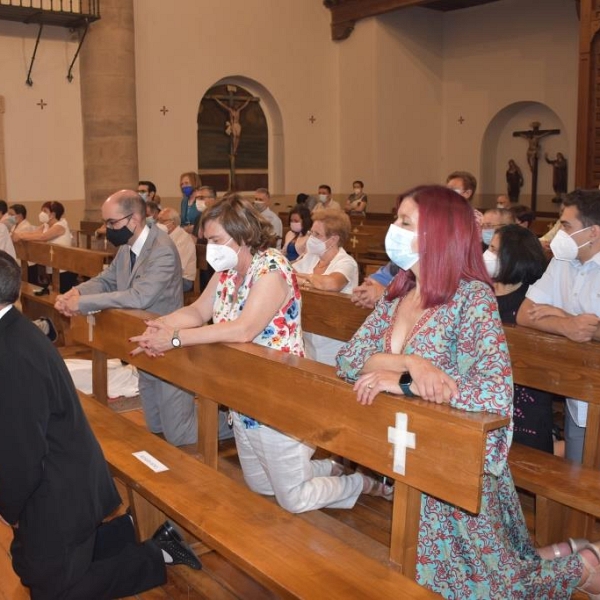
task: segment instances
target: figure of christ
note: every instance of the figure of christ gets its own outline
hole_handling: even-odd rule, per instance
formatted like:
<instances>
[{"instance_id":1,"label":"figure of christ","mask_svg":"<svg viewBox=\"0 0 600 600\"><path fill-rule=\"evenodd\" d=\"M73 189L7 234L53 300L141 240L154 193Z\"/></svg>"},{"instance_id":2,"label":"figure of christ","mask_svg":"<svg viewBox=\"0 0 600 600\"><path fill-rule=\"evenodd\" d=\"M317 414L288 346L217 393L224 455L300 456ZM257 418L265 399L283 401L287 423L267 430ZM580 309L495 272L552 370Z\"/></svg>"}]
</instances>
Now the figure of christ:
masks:
<instances>
[{"instance_id":1,"label":"figure of christ","mask_svg":"<svg viewBox=\"0 0 600 600\"><path fill-rule=\"evenodd\" d=\"M224 103L216 97L211 98L229 113L229 121L226 122L226 134L231 137L231 155L236 157L241 135L241 129L240 115L242 111L250 102L253 98L248 98L242 105L236 108Z\"/></svg>"},{"instance_id":2,"label":"figure of christ","mask_svg":"<svg viewBox=\"0 0 600 600\"><path fill-rule=\"evenodd\" d=\"M540 139L550 135L555 135L560 133L560 129L544 130L540 130L540 122L532 122L531 124L532 130L518 131L513 132L513 137L522 137L528 140L527 159L531 172L534 172L539 156Z\"/></svg>"}]
</instances>

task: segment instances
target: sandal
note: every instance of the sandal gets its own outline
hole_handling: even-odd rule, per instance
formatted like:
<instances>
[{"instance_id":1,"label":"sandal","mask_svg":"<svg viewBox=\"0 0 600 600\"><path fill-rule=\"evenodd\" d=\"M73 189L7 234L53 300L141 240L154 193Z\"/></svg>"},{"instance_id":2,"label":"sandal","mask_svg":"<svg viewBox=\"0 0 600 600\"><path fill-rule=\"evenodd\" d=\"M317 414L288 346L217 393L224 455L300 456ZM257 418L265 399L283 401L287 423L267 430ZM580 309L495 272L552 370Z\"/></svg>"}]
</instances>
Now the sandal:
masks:
<instances>
[{"instance_id":1,"label":"sandal","mask_svg":"<svg viewBox=\"0 0 600 600\"><path fill-rule=\"evenodd\" d=\"M394 494L394 487L386 484L361 473L363 480L363 493L375 497L381 497L388 501L392 501Z\"/></svg>"},{"instance_id":2,"label":"sandal","mask_svg":"<svg viewBox=\"0 0 600 600\"><path fill-rule=\"evenodd\" d=\"M581 538L568 538L567 542L570 548L569 554L562 554L559 544L552 544L551 547L554 554L554 558L559 558L567 556L578 552L583 549L587 547L590 543L587 539Z\"/></svg>"},{"instance_id":3,"label":"sandal","mask_svg":"<svg viewBox=\"0 0 600 600\"><path fill-rule=\"evenodd\" d=\"M588 588L592 587L596 590L600 590L600 548L596 543L589 543L580 549L579 553L584 565L588 572L588 575L582 586L576 588L577 591L585 592L591 600L600 600L600 591L596 593L591 593ZM592 566L586 558L581 554L581 550L588 550L594 554L598 561L597 566Z\"/></svg>"}]
</instances>

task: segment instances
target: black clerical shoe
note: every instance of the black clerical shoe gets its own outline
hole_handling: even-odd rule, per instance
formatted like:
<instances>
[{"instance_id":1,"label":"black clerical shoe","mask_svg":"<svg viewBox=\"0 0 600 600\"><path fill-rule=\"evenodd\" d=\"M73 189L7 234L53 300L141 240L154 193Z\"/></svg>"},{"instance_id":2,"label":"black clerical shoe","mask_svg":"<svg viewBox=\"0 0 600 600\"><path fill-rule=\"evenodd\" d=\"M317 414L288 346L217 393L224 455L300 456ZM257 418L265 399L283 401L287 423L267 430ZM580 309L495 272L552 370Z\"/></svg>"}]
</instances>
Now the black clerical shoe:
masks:
<instances>
[{"instance_id":1,"label":"black clerical shoe","mask_svg":"<svg viewBox=\"0 0 600 600\"><path fill-rule=\"evenodd\" d=\"M167 565L172 565L183 564L197 570L203 569L201 563L190 546L186 544L182 537L175 527L170 521L166 521L161 527L159 527L152 537L152 540L163 550L172 557L173 563L167 563Z\"/></svg>"},{"instance_id":2,"label":"black clerical shoe","mask_svg":"<svg viewBox=\"0 0 600 600\"><path fill-rule=\"evenodd\" d=\"M34 322L44 334L48 337L51 342L55 342L57 338L57 332L55 327L53 323L50 319L45 317L41 317Z\"/></svg>"}]
</instances>

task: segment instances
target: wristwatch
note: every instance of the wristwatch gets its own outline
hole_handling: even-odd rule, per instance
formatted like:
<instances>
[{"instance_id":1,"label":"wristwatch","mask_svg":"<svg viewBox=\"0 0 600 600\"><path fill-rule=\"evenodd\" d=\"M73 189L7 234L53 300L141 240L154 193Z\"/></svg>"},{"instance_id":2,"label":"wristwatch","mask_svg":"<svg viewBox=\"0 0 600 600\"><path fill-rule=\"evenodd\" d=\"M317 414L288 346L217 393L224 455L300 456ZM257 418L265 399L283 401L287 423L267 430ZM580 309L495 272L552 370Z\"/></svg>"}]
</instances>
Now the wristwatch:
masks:
<instances>
[{"instance_id":1,"label":"wristwatch","mask_svg":"<svg viewBox=\"0 0 600 600\"><path fill-rule=\"evenodd\" d=\"M182 346L181 340L179 337L179 331L180 330L176 329L173 331L173 335L171 341L172 345L174 348L178 348Z\"/></svg>"},{"instance_id":2,"label":"wristwatch","mask_svg":"<svg viewBox=\"0 0 600 600\"><path fill-rule=\"evenodd\" d=\"M409 372L404 372L399 379L399 385L403 393L407 397L416 397L416 395L410 390L410 386L413 381L412 377Z\"/></svg>"}]
</instances>

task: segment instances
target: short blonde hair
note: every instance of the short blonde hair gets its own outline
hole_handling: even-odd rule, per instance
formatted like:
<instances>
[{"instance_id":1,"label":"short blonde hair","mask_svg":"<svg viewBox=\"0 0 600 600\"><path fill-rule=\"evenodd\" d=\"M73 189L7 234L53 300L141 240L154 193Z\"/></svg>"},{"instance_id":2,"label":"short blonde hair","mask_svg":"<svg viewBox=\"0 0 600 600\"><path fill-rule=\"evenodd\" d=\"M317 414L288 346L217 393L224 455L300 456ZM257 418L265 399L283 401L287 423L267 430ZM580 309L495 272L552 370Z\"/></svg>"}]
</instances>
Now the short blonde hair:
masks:
<instances>
[{"instance_id":1,"label":"short blonde hair","mask_svg":"<svg viewBox=\"0 0 600 600\"><path fill-rule=\"evenodd\" d=\"M345 245L350 236L351 224L349 216L345 213L336 209L324 208L313 212L312 217L313 222L322 221L324 226L326 236L329 237L336 234L339 238L339 246L341 247Z\"/></svg>"}]
</instances>

